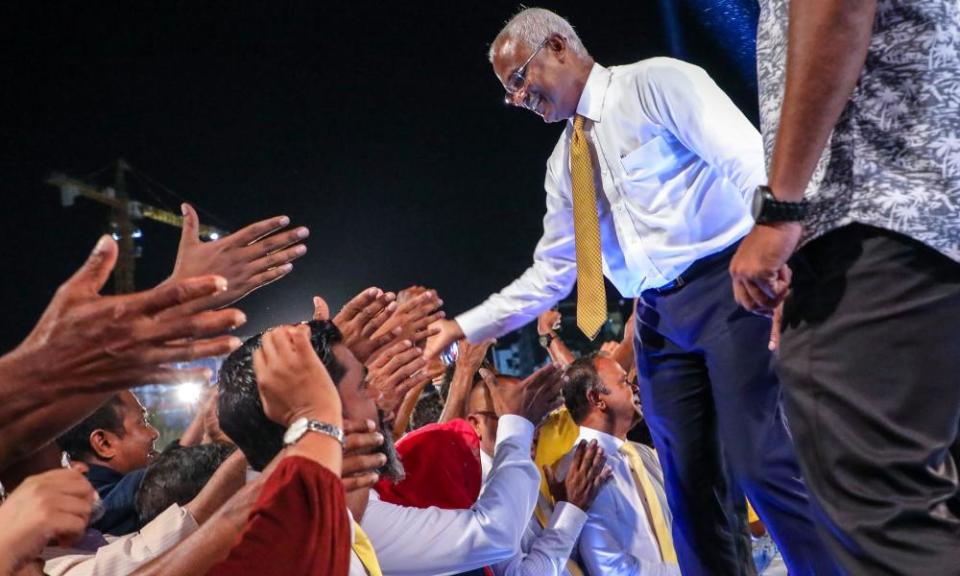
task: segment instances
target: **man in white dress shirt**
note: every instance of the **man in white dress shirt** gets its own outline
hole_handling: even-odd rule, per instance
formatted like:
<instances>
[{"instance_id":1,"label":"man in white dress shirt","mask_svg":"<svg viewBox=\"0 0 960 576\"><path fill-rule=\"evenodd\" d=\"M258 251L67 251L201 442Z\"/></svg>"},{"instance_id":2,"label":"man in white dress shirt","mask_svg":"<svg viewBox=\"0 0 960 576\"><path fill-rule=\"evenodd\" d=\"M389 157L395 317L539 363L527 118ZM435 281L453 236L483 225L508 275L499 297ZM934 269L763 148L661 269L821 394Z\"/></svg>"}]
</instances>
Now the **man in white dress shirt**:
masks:
<instances>
[{"instance_id":1,"label":"man in white dress shirt","mask_svg":"<svg viewBox=\"0 0 960 576\"><path fill-rule=\"evenodd\" d=\"M545 9L526 9L510 20L491 45L490 58L509 104L526 107L548 122L565 122L564 130L547 164L544 233L534 252L533 264L523 275L479 306L452 319L438 322L441 332L427 347L427 357L464 336L474 343L506 333L528 323L578 286L578 323L591 338L605 319L603 275L626 297L639 297L635 340L645 413L663 464L678 556L685 574L752 574L743 495L745 491L777 542L793 574L832 574L832 563L810 520L808 499L780 410L780 389L767 348L771 322L738 308L725 272L734 251L753 223L748 206L757 186L766 182L760 134L701 68L665 57L607 68L595 63L568 22Z\"/></svg>"},{"instance_id":2,"label":"man in white dress shirt","mask_svg":"<svg viewBox=\"0 0 960 576\"><path fill-rule=\"evenodd\" d=\"M521 538L520 550L512 557L491 566L495 576L571 576L567 568L582 528L587 519L586 511L591 505L599 489L609 478L610 472L604 468L604 452L599 446L582 443L573 451L576 471L567 474L563 481L550 483L554 506L545 506L531 517ZM495 453L492 435L497 436L497 421L487 383L478 380L471 391L467 406L468 418L480 438L481 458L484 490L490 475ZM485 375L485 379L516 380L512 377Z\"/></svg>"},{"instance_id":3,"label":"man in white dress shirt","mask_svg":"<svg viewBox=\"0 0 960 576\"><path fill-rule=\"evenodd\" d=\"M579 441L594 443L603 449L612 477L602 488L587 513L588 518L581 532L579 547L580 559L590 574L607 576L628 575L661 576L679 576L680 572L670 532L671 518L663 488L662 472L655 452L645 446L627 441L627 433L641 420L638 390L628 381L627 374L612 358L601 356L579 358L567 370L568 381L564 385L564 400L571 417L580 427ZM575 466L574 450L559 462L558 473L566 478Z\"/></svg>"}]
</instances>

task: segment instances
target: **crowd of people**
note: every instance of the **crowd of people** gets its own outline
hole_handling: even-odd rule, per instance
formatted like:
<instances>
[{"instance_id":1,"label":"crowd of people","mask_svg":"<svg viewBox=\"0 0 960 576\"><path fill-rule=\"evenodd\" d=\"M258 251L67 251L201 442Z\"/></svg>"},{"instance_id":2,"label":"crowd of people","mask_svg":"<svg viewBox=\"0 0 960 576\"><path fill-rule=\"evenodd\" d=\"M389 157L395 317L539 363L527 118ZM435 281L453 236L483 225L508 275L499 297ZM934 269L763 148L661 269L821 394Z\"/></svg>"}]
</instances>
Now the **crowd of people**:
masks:
<instances>
[{"instance_id":1,"label":"crowd of people","mask_svg":"<svg viewBox=\"0 0 960 576\"><path fill-rule=\"evenodd\" d=\"M448 319L437 291L420 286L364 289L334 314L322 296L314 297L314 317L242 340L230 334L247 321L236 302L291 272L310 232L284 216L262 220L216 241L200 242L198 215L183 204L183 233L171 276L155 288L131 294L101 295L119 251L111 236L100 238L88 259L58 290L26 340L0 359L0 574L101 575L548 575L959 574L960 542L955 450L960 416L960 345L949 320L960 308L960 149L941 146L942 136L960 132L960 7L938 0L861 2L762 0L758 46L763 134L757 132L702 69L664 57L607 69L594 61L568 21L544 9L523 9L491 43L489 59L510 103L567 126L547 164L547 216L531 269L473 310ZM158 451L148 412L131 389L143 384L212 380L210 370L177 365L209 356L224 359L192 422L179 439ZM592 339L606 320L604 275L635 305L622 337L577 358L563 342L553 304L577 287L577 326ZM501 373L488 361L493 339L534 320L550 361L521 378ZM917 105L885 117L885 88Z\"/></svg>"}]
</instances>

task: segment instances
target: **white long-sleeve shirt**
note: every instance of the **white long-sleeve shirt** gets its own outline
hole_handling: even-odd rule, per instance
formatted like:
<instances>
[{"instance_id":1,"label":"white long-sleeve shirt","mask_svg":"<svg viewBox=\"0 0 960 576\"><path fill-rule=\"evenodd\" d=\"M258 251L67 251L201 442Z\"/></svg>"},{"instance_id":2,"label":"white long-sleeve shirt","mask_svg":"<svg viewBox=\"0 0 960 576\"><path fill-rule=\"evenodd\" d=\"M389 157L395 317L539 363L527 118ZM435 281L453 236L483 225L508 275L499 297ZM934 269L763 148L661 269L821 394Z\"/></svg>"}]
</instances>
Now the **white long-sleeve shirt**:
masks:
<instances>
[{"instance_id":1,"label":"white long-sleeve shirt","mask_svg":"<svg viewBox=\"0 0 960 576\"><path fill-rule=\"evenodd\" d=\"M565 567L576 545L581 530L587 519L586 513L576 506L567 502L560 502L553 509L550 519L545 527L541 526L536 516L532 516L525 529L521 541L519 552L512 557L493 565L492 569L496 576L563 576L569 574ZM483 485L485 488L492 466L492 459L482 449L480 453Z\"/></svg>"},{"instance_id":2,"label":"white long-sleeve shirt","mask_svg":"<svg viewBox=\"0 0 960 576\"><path fill-rule=\"evenodd\" d=\"M546 527L542 528L536 518L532 518L525 529L521 542L521 551L513 557L492 567L496 576L561 576L569 574L566 567L582 529L587 520L587 514L574 505L567 502L559 502L555 507Z\"/></svg>"},{"instance_id":3,"label":"white long-sleeve shirt","mask_svg":"<svg viewBox=\"0 0 960 576\"><path fill-rule=\"evenodd\" d=\"M594 64L578 104L577 114L586 117L586 134L596 155L595 171L603 190L597 190L604 274L624 297L637 297L643 290L667 284L698 259L720 251L742 238L753 225L748 206L756 186L766 183L761 135L701 68L670 58L653 58L629 65L607 68ZM533 265L513 283L455 319L471 342L499 336L523 326L569 293L576 279L570 160L571 119L548 161L545 182L547 212L543 220L544 232L534 252Z\"/></svg>"},{"instance_id":4,"label":"white long-sleeve shirt","mask_svg":"<svg viewBox=\"0 0 960 576\"><path fill-rule=\"evenodd\" d=\"M184 540L200 527L187 509L174 504L146 525L138 532L119 537L107 537L107 543L94 551L74 551L69 549L49 547L42 554L45 559L44 574L51 576L110 576L130 573Z\"/></svg>"},{"instance_id":5,"label":"white long-sleeve shirt","mask_svg":"<svg viewBox=\"0 0 960 576\"><path fill-rule=\"evenodd\" d=\"M664 562L652 527L648 519L644 502L626 459L618 450L624 441L610 435L581 425L577 442L595 440L604 451L607 465L612 469L612 477L600 489L587 514L588 518L581 532L578 547L580 558L589 573L607 576L681 576L678 565ZM636 444L653 483L662 485L662 474L655 458L646 458L653 453ZM572 459L572 452L561 460L558 472L564 478ZM665 495L660 488L656 493L665 514L669 514ZM670 519L667 515L668 528Z\"/></svg>"},{"instance_id":6,"label":"white long-sleeve shirt","mask_svg":"<svg viewBox=\"0 0 960 576\"><path fill-rule=\"evenodd\" d=\"M433 507L424 509L400 506L381 501L373 490L361 525L374 547L384 576L412 576L453 574L491 565L515 555L518 551L522 535L536 505L540 475L530 456L534 425L520 416L506 415L499 419L494 462L489 479L479 499L469 510L449 510Z\"/></svg>"}]
</instances>

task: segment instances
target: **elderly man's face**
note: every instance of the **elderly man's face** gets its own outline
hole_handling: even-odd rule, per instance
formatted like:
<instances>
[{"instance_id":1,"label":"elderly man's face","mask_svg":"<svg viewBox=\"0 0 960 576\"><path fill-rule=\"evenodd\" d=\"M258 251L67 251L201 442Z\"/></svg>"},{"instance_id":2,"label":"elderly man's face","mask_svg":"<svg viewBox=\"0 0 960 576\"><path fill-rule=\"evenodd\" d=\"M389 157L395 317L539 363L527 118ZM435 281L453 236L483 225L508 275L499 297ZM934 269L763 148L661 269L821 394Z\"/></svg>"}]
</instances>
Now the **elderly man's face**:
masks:
<instances>
[{"instance_id":1,"label":"elderly man's face","mask_svg":"<svg viewBox=\"0 0 960 576\"><path fill-rule=\"evenodd\" d=\"M495 45L493 64L495 74L506 89L511 85L510 76L518 72L523 73L524 81L521 88L514 92L508 91L508 99L512 105L523 107L541 116L545 122L551 123L566 120L575 114L580 95L576 82L576 64L562 37L553 37L542 46L536 54L537 45L531 46L510 38L503 39ZM532 55L524 70L520 70Z\"/></svg>"}]
</instances>

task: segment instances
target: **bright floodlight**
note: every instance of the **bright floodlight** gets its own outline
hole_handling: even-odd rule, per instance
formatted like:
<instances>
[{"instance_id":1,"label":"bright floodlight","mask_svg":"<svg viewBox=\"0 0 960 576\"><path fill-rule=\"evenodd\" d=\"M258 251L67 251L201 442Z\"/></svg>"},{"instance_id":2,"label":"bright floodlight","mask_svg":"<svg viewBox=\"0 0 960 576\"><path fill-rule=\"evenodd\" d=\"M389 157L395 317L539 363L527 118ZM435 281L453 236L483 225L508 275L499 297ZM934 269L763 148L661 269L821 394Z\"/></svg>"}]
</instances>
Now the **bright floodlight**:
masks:
<instances>
[{"instance_id":1,"label":"bright floodlight","mask_svg":"<svg viewBox=\"0 0 960 576\"><path fill-rule=\"evenodd\" d=\"M220 235L216 232L211 232L208 237L212 241L218 240L220 237Z\"/></svg>"},{"instance_id":2,"label":"bright floodlight","mask_svg":"<svg viewBox=\"0 0 960 576\"><path fill-rule=\"evenodd\" d=\"M176 393L177 400L185 404L195 404L200 398L202 394L202 387L200 384L193 382L187 382L178 386Z\"/></svg>"}]
</instances>

